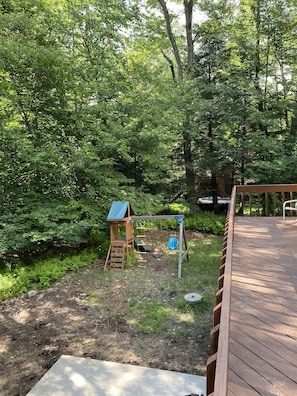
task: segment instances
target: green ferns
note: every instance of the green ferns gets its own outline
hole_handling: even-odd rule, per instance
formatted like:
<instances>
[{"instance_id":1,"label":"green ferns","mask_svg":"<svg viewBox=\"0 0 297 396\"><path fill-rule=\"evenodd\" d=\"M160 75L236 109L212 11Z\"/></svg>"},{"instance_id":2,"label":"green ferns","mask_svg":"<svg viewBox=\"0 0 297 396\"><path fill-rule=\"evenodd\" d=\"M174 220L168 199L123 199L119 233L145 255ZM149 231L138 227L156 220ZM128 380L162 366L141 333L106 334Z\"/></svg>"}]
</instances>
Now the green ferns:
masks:
<instances>
[{"instance_id":1,"label":"green ferns","mask_svg":"<svg viewBox=\"0 0 297 396\"><path fill-rule=\"evenodd\" d=\"M41 290L49 287L54 281L58 279L68 271L77 269L81 267L87 266L95 262L98 256L98 252L95 250L86 249L81 254L71 255L64 257L57 257L49 259L40 259L35 261L32 265L28 266L21 264L17 265L15 269L10 270L7 268L0 269L0 301L27 292L32 289Z\"/></svg>"}]
</instances>

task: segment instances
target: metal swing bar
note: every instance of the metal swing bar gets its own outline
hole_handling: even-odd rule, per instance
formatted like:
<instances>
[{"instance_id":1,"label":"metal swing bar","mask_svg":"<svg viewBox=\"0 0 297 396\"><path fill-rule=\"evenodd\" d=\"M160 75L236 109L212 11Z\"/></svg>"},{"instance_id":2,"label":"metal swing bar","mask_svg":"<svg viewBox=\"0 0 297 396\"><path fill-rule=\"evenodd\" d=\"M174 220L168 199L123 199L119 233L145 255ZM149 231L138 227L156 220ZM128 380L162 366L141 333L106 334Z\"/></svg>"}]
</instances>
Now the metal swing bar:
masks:
<instances>
[{"instance_id":1,"label":"metal swing bar","mask_svg":"<svg viewBox=\"0 0 297 396\"><path fill-rule=\"evenodd\" d=\"M179 246L178 267L178 277L181 278L182 267L182 263L186 257L188 262L189 260L189 256L187 243L186 239L185 230L183 219L184 219L184 215L154 215L134 216L134 215L130 217L130 221L139 220L155 220L176 219L179 223ZM184 239L186 251L183 255L182 249L183 241Z\"/></svg>"}]
</instances>

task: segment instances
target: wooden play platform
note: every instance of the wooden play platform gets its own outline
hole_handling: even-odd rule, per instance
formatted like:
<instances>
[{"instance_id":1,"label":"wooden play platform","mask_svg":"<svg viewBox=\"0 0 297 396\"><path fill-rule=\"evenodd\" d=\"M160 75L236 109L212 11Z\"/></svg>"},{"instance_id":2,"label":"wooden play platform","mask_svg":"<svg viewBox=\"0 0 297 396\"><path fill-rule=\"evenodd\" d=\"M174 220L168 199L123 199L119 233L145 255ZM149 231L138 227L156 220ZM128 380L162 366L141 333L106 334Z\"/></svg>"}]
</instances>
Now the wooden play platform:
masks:
<instances>
[{"instance_id":1,"label":"wooden play platform","mask_svg":"<svg viewBox=\"0 0 297 396\"><path fill-rule=\"evenodd\" d=\"M108 269L116 272L123 271L125 259L128 261L130 247L133 252L134 247L138 248L142 247L146 251L151 252L150 248L144 245L143 241L138 241L134 234L134 222L152 220L162 220L175 219L179 225L179 241L175 238L177 242L173 248L179 250L178 259L178 277L181 277L182 268L182 264L185 259L189 260L189 253L186 239L184 221L184 215L151 215L135 216L129 201L114 201L110 209L107 219L110 225L110 244L107 256L105 262L104 271ZM172 247L168 243L168 248L172 250Z\"/></svg>"},{"instance_id":2,"label":"wooden play platform","mask_svg":"<svg viewBox=\"0 0 297 396\"><path fill-rule=\"evenodd\" d=\"M290 396L297 395L297 228L296 217L289 217L284 224L282 217L273 217L277 213L277 203L284 201L286 192L292 196L297 190L296 184L288 186L258 186L260 191L255 191L257 198L263 193L263 205L258 205L264 211L272 202L270 216L234 216L236 200L242 193L242 185L234 191L225 233L219 289L217 295L217 304L214 310L214 326L212 332L212 355L208 362L207 385L207 394L215 396L236 396L275 395ZM250 208L254 207L253 199L251 205L246 195L243 202ZM251 194L249 190L244 190L244 194ZM249 188L257 189L257 185Z\"/></svg>"}]
</instances>

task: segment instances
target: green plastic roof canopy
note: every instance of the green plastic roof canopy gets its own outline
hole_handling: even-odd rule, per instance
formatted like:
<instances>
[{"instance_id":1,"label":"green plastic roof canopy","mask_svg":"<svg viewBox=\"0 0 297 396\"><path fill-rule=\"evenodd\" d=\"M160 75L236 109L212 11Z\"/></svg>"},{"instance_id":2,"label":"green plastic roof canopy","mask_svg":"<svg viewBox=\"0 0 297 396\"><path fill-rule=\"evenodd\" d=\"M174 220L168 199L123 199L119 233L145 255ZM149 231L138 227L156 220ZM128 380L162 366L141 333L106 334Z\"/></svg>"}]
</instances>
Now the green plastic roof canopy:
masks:
<instances>
[{"instance_id":1,"label":"green plastic roof canopy","mask_svg":"<svg viewBox=\"0 0 297 396\"><path fill-rule=\"evenodd\" d=\"M127 201L114 201L110 209L107 219L107 221L118 221L122 220L126 217L128 217L128 210L130 203ZM130 205L130 215L134 214Z\"/></svg>"}]
</instances>

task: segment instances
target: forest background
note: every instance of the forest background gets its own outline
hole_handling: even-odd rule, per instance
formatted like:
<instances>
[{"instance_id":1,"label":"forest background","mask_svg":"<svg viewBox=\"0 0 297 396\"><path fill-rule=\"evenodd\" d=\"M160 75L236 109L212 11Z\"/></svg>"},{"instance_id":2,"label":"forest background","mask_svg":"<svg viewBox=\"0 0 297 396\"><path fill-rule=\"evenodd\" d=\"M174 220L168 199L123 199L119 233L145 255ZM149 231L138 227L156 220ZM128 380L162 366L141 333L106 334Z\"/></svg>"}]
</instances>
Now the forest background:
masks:
<instances>
[{"instance_id":1,"label":"forest background","mask_svg":"<svg viewBox=\"0 0 297 396\"><path fill-rule=\"evenodd\" d=\"M113 200L129 200L136 214L155 214L180 194L195 208L201 191L201 180L211 179L214 201L217 195L217 178L222 177L233 183L291 183L297 181L296 156L297 108L297 6L295 0L186 0L178 2L159 0L135 1L129 0L0 0L0 257L41 251L57 244L80 245L94 239L106 226L106 217Z\"/></svg>"}]
</instances>

